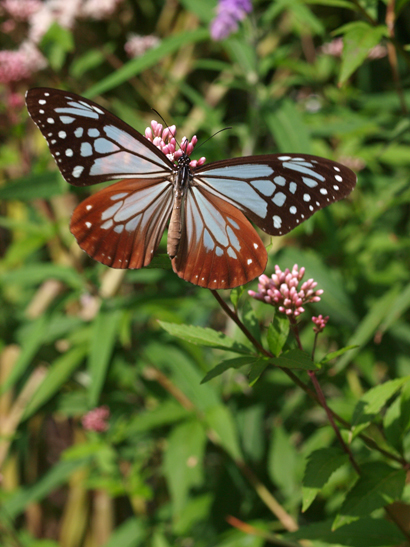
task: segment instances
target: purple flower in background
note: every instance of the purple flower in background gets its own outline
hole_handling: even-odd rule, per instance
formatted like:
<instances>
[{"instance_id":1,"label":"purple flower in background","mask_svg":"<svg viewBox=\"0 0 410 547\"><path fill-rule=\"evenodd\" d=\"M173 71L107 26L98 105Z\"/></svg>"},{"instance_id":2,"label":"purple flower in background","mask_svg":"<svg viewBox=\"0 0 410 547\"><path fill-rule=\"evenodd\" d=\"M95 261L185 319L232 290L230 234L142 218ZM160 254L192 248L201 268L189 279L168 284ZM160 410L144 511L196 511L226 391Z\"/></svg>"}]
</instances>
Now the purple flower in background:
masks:
<instances>
[{"instance_id":1,"label":"purple flower in background","mask_svg":"<svg viewBox=\"0 0 410 547\"><path fill-rule=\"evenodd\" d=\"M238 28L238 21L245 19L246 14L252 12L252 7L251 0L219 0L217 11L217 16L212 20L210 30L212 39L218 41L227 37Z\"/></svg>"}]
</instances>

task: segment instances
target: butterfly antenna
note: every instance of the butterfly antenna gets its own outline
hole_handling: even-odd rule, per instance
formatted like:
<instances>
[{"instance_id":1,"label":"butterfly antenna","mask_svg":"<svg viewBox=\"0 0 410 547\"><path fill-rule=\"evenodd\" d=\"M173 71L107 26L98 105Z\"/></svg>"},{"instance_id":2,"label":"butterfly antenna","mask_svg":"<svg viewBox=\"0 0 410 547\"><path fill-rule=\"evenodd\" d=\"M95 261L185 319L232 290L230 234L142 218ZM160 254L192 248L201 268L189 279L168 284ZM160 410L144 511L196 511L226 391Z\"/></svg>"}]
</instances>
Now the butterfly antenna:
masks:
<instances>
[{"instance_id":1,"label":"butterfly antenna","mask_svg":"<svg viewBox=\"0 0 410 547\"><path fill-rule=\"evenodd\" d=\"M233 128L231 127L227 127L218 131L208 138L203 142L196 148L196 151L203 145L218 134L226 130L229 130Z\"/></svg>"},{"instance_id":2,"label":"butterfly antenna","mask_svg":"<svg viewBox=\"0 0 410 547\"><path fill-rule=\"evenodd\" d=\"M168 128L169 130L169 126L162 116L156 109L152 108L151 109L152 111L159 116L159 117L163 122L167 129ZM181 147L175 135L172 135L179 147L181 148Z\"/></svg>"}]
</instances>

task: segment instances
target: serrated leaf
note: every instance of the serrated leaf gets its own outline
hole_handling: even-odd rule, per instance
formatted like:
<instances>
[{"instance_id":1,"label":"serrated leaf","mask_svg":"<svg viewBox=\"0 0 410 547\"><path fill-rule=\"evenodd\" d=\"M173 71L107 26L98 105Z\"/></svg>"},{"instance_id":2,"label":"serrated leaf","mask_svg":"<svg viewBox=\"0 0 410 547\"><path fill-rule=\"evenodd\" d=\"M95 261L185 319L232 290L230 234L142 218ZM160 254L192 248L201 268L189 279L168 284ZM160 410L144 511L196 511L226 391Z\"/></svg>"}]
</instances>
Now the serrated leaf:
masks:
<instances>
[{"instance_id":1,"label":"serrated leaf","mask_svg":"<svg viewBox=\"0 0 410 547\"><path fill-rule=\"evenodd\" d=\"M228 350L237 353L252 355L251 350L242 344L239 343L222 333L209 328L204 328L190 325L169 323L160 321L158 322L161 327L172 335L183 339L194 344Z\"/></svg>"},{"instance_id":2,"label":"serrated leaf","mask_svg":"<svg viewBox=\"0 0 410 547\"><path fill-rule=\"evenodd\" d=\"M369 390L359 400L354 410L352 420L352 429L355 435L358 435L356 430L358 426L370 423L379 413L381 409L392 396L405 384L410 380L410 376L388 381Z\"/></svg>"},{"instance_id":3,"label":"serrated leaf","mask_svg":"<svg viewBox=\"0 0 410 547\"><path fill-rule=\"evenodd\" d=\"M334 352L332 352L328 354L320 361L320 365L324 365L328 363L330 361L338 357L348 351L356 348L360 346L355 345L351 345L340 349Z\"/></svg>"},{"instance_id":4,"label":"serrated leaf","mask_svg":"<svg viewBox=\"0 0 410 547\"><path fill-rule=\"evenodd\" d=\"M314 451L309 455L304 477L302 490L303 502L302 512L306 511L314 500L316 496L328 481L334 472L348 461L348 455L340 449L334 448L325 448Z\"/></svg>"},{"instance_id":5,"label":"serrated leaf","mask_svg":"<svg viewBox=\"0 0 410 547\"><path fill-rule=\"evenodd\" d=\"M343 85L353 73L365 60L370 50L377 45L384 36L388 36L388 32L387 27L382 25L374 27L362 21L356 21L338 30L338 32L345 32L343 40L342 65L338 84Z\"/></svg>"},{"instance_id":6,"label":"serrated leaf","mask_svg":"<svg viewBox=\"0 0 410 547\"><path fill-rule=\"evenodd\" d=\"M267 336L268 345L270 350L275 357L279 356L282 349L285 344L288 337L290 325L288 318L276 314L273 320L272 324L269 325Z\"/></svg>"},{"instance_id":7,"label":"serrated leaf","mask_svg":"<svg viewBox=\"0 0 410 547\"><path fill-rule=\"evenodd\" d=\"M205 417L206 421L216 435L219 443L234 460L241 461L244 459L241 451L236 423L228 407L222 405L218 405L206 410Z\"/></svg>"},{"instance_id":8,"label":"serrated leaf","mask_svg":"<svg viewBox=\"0 0 410 547\"><path fill-rule=\"evenodd\" d=\"M261 375L269 365L269 359L267 358L259 358L256 362L252 364L251 369L249 375L249 382L250 386L253 386L257 381L260 377Z\"/></svg>"},{"instance_id":9,"label":"serrated leaf","mask_svg":"<svg viewBox=\"0 0 410 547\"><path fill-rule=\"evenodd\" d=\"M335 520L333 527L335 529L343 525L350 520L370 515L375 510L384 507L389 504L400 499L402 495L406 478L406 471L402 469L395 469L382 462L370 462L361 466L361 475L353 487L348 493L338 515Z\"/></svg>"},{"instance_id":10,"label":"serrated leaf","mask_svg":"<svg viewBox=\"0 0 410 547\"><path fill-rule=\"evenodd\" d=\"M308 354L298 349L293 349L282 353L279 357L270 360L275 366L292 369L313 370L318 369L317 365L313 362Z\"/></svg>"},{"instance_id":11,"label":"serrated leaf","mask_svg":"<svg viewBox=\"0 0 410 547\"><path fill-rule=\"evenodd\" d=\"M258 356L244 356L235 358L223 361L210 370L202 380L200 384L203 384L218 376L222 374L227 370L231 368L239 368L245 365L251 364L258 360Z\"/></svg>"},{"instance_id":12,"label":"serrated leaf","mask_svg":"<svg viewBox=\"0 0 410 547\"><path fill-rule=\"evenodd\" d=\"M310 540L315 540L331 544L353 547L395 547L406 540L396 525L384 519L380 519L364 518L336 530L332 530L332 522L328 521L312 524L301 528L295 532L284 534L284 539L292 541L301 539Z\"/></svg>"}]
</instances>

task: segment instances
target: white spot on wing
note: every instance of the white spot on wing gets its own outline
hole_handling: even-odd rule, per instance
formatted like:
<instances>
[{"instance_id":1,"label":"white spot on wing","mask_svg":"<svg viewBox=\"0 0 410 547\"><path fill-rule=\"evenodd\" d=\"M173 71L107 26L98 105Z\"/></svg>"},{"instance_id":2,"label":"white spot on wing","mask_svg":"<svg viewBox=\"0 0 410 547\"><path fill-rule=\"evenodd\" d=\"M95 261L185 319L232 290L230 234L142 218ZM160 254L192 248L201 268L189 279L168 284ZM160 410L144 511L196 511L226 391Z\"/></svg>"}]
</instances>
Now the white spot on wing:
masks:
<instances>
[{"instance_id":1,"label":"white spot on wing","mask_svg":"<svg viewBox=\"0 0 410 547\"><path fill-rule=\"evenodd\" d=\"M274 204L280 207L284 204L286 200L286 195L280 191L273 196L272 201Z\"/></svg>"},{"instance_id":2,"label":"white spot on wing","mask_svg":"<svg viewBox=\"0 0 410 547\"><path fill-rule=\"evenodd\" d=\"M71 149L66 149L65 154L68 157L72 157L73 155L73 150Z\"/></svg>"},{"instance_id":3,"label":"white spot on wing","mask_svg":"<svg viewBox=\"0 0 410 547\"><path fill-rule=\"evenodd\" d=\"M274 215L273 218L273 224L276 229L280 228L282 224L282 220L280 216L276 215Z\"/></svg>"},{"instance_id":4,"label":"white spot on wing","mask_svg":"<svg viewBox=\"0 0 410 547\"><path fill-rule=\"evenodd\" d=\"M72 172L73 177L78 178L79 178L82 173L84 169L84 167L80 165L76 165L78 166L75 166ZM91 206L87 206L87 208L91 208Z\"/></svg>"},{"instance_id":5,"label":"white spot on wing","mask_svg":"<svg viewBox=\"0 0 410 547\"><path fill-rule=\"evenodd\" d=\"M55 123L54 119L50 117L51 118L47 118L47 122L51 124L54 124Z\"/></svg>"},{"instance_id":6,"label":"white spot on wing","mask_svg":"<svg viewBox=\"0 0 410 547\"><path fill-rule=\"evenodd\" d=\"M91 144L87 142L82 142L80 152L81 156L86 157L90 156L93 154L93 150Z\"/></svg>"}]
</instances>

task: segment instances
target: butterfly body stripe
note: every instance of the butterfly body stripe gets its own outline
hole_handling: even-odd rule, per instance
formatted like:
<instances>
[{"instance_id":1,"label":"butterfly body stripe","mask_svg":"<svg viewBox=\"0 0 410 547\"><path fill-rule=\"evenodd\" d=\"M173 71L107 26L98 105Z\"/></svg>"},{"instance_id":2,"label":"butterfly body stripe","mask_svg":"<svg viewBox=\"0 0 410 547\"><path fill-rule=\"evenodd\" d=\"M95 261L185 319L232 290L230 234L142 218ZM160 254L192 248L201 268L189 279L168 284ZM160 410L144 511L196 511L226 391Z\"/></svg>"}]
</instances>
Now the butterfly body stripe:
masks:
<instances>
[{"instance_id":1,"label":"butterfly body stripe","mask_svg":"<svg viewBox=\"0 0 410 547\"><path fill-rule=\"evenodd\" d=\"M190 168L188 155L184 154L176 165L148 139L99 105L72 93L48 88L38 88L27 91L26 98L28 111L45 138L58 167L66 181L75 186L89 186L103 182L123 179L92 195L77 206L72 216L70 228L81 248L89 255L103 264L116 268L138 269L149 264L160 243L164 230L169 222L167 248L174 271L183 279L200 286L215 289L228 289L246 283L263 273L267 262L266 250L251 222L270 235L279 236L287 233L320 209L348 195L356 184L356 175L342 164L319 157L302 154L275 154L229 159Z\"/></svg>"}]
</instances>

